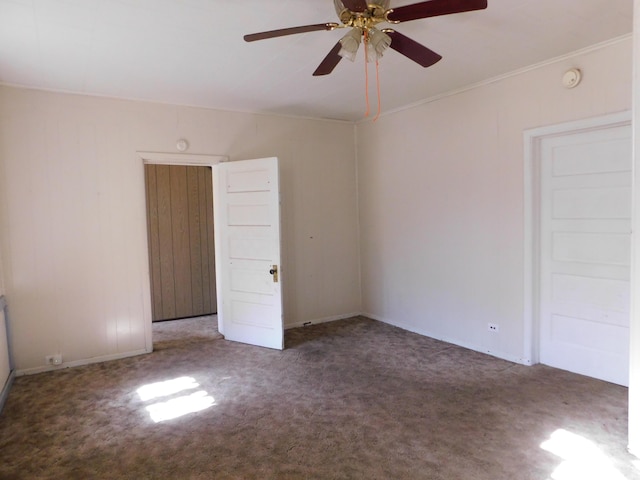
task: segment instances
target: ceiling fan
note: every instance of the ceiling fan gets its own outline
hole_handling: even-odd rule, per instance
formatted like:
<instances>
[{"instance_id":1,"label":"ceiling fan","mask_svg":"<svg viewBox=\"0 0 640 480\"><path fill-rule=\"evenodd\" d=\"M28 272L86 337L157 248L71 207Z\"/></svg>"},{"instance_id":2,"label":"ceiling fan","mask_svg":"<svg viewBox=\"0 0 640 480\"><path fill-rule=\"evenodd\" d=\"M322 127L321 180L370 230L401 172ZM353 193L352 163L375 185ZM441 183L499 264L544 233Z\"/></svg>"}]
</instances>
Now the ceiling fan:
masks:
<instances>
[{"instance_id":1,"label":"ceiling fan","mask_svg":"<svg viewBox=\"0 0 640 480\"><path fill-rule=\"evenodd\" d=\"M334 46L312 75L317 76L330 74L343 57L353 61L362 40L365 42L367 61L377 61L389 47L407 57L425 68L437 63L442 57L435 52L391 28L378 29L377 25L381 23L395 24L418 19L479 10L487 8L487 0L430 0L390 9L390 0L334 0L335 8L341 23L326 23L294 27L245 35L244 40L248 42L289 35L324 30L329 31L339 28L350 28L349 32Z\"/></svg>"}]
</instances>

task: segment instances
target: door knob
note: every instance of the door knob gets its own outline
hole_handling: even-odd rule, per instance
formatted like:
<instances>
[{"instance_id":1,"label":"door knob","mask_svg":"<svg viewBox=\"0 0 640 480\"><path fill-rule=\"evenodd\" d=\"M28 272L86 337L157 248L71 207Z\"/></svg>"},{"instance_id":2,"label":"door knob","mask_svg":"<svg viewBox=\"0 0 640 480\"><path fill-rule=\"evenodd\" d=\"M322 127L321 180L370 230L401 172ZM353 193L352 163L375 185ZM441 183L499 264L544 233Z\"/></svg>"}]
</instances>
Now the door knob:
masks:
<instances>
[{"instance_id":1,"label":"door knob","mask_svg":"<svg viewBox=\"0 0 640 480\"><path fill-rule=\"evenodd\" d=\"M272 267L269 272L273 277L273 282L276 283L278 282L278 269L277 265L272 265Z\"/></svg>"}]
</instances>

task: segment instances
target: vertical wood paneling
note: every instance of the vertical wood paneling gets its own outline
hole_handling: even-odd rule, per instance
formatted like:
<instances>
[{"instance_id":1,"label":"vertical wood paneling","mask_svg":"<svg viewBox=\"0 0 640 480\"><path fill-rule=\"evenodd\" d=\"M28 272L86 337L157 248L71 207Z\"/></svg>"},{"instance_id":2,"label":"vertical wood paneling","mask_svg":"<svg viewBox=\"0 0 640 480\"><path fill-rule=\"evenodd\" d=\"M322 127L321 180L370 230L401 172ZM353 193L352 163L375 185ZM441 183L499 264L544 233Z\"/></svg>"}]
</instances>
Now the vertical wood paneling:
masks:
<instances>
[{"instance_id":1,"label":"vertical wood paneling","mask_svg":"<svg viewBox=\"0 0 640 480\"><path fill-rule=\"evenodd\" d=\"M145 165L145 180L147 199L147 211L148 235L150 258L150 276L152 300L152 310L154 318L159 317L163 314L162 305L162 295L160 270L159 239L159 229L157 188L156 169L156 165Z\"/></svg>"},{"instance_id":2,"label":"vertical wood paneling","mask_svg":"<svg viewBox=\"0 0 640 480\"><path fill-rule=\"evenodd\" d=\"M212 302L212 297L211 292L215 285L215 276L209 272L209 257L214 255L213 251L210 251L208 238L207 221L208 218L206 180L206 176L211 177L211 169L207 168L198 168L198 190L199 196L198 200L199 214L201 221L199 227L199 236L202 247L201 253L202 265L203 304L205 309L211 312L216 312L216 307L215 302Z\"/></svg>"},{"instance_id":3,"label":"vertical wood paneling","mask_svg":"<svg viewBox=\"0 0 640 480\"><path fill-rule=\"evenodd\" d=\"M210 167L145 165L145 180L147 191L147 215L153 314L154 321L210 314L216 311L214 248L213 241L213 199Z\"/></svg>"},{"instance_id":4,"label":"vertical wood paneling","mask_svg":"<svg viewBox=\"0 0 640 480\"><path fill-rule=\"evenodd\" d=\"M207 210L207 244L209 247L209 256L208 260L210 280L211 304L211 311L217 312L217 299L215 277L215 267L214 242L214 231L213 196L213 190L211 168L209 167L205 167L207 171L205 178L206 206Z\"/></svg>"},{"instance_id":5,"label":"vertical wood paneling","mask_svg":"<svg viewBox=\"0 0 640 480\"><path fill-rule=\"evenodd\" d=\"M190 264L188 216L187 181L186 166L170 166L171 188L171 213L172 221L174 268L176 313L177 318L192 315L191 283Z\"/></svg>"},{"instance_id":6,"label":"vertical wood paneling","mask_svg":"<svg viewBox=\"0 0 640 480\"><path fill-rule=\"evenodd\" d=\"M156 168L157 186L159 229L159 255L162 304L162 314L158 319L176 318L176 311L174 270L173 245L173 232L172 219L171 196L170 166L158 165Z\"/></svg>"},{"instance_id":7,"label":"vertical wood paneling","mask_svg":"<svg viewBox=\"0 0 640 480\"><path fill-rule=\"evenodd\" d=\"M201 252L202 248L199 235L201 220L199 205L198 176L198 169L193 167L187 169L187 185L188 215L190 266L192 307L194 311L200 312L204 311L202 272L202 256Z\"/></svg>"}]
</instances>

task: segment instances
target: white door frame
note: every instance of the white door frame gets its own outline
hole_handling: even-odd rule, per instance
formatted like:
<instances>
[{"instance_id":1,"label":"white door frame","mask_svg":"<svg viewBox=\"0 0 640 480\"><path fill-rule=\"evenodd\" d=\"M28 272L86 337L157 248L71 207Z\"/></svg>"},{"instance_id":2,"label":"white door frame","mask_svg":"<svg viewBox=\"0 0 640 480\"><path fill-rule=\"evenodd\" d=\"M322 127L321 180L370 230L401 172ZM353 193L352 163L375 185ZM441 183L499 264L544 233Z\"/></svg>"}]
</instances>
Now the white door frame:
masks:
<instances>
[{"instance_id":1,"label":"white door frame","mask_svg":"<svg viewBox=\"0 0 640 480\"><path fill-rule=\"evenodd\" d=\"M524 348L523 363L530 365L539 363L539 336L540 326L539 314L540 248L540 183L541 145L544 139L576 133L586 133L607 128L631 125L632 116L630 110L583 120L563 123L524 131L524 292Z\"/></svg>"},{"instance_id":2,"label":"white door frame","mask_svg":"<svg viewBox=\"0 0 640 480\"><path fill-rule=\"evenodd\" d=\"M142 174L144 179L144 164L169 165L192 166L205 166L212 167L217 164L229 161L229 157L224 155L192 154L138 151L137 154L141 161ZM143 290L144 294L145 336L145 343L146 351L149 352L153 351L152 329L151 290L150 279L149 252L148 241L145 240L145 249L146 255L144 259L145 265L145 272ZM219 333L223 333L223 325L218 324ZM212 185L213 184L213 167L212 169ZM214 219L214 230L215 228L215 217ZM216 258L216 265L219 260Z\"/></svg>"}]
</instances>

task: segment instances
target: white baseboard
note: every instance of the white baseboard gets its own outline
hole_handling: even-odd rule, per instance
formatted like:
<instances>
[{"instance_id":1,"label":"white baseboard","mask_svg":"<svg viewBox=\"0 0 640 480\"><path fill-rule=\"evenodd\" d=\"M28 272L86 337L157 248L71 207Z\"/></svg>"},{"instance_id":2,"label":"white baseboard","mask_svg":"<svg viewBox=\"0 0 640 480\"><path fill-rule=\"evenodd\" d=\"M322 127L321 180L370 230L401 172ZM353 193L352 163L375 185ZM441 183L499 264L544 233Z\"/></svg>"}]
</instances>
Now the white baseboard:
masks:
<instances>
[{"instance_id":1,"label":"white baseboard","mask_svg":"<svg viewBox=\"0 0 640 480\"><path fill-rule=\"evenodd\" d=\"M358 316L362 314L359 312L355 312L357 313L352 313L333 316L299 322L291 324L284 325L285 330L307 326L312 325L331 322L350 318Z\"/></svg>"},{"instance_id":2,"label":"white baseboard","mask_svg":"<svg viewBox=\"0 0 640 480\"><path fill-rule=\"evenodd\" d=\"M84 359L68 362L63 362L61 365L55 366L46 365L27 369L16 370L16 376L22 376L29 375L68 368L115 360L151 353L152 352L145 349L135 351L117 354L94 357L88 359Z\"/></svg>"},{"instance_id":3,"label":"white baseboard","mask_svg":"<svg viewBox=\"0 0 640 480\"><path fill-rule=\"evenodd\" d=\"M441 341L481 353L490 355L497 358L519 364L529 366L532 364L529 360L512 356L502 352L490 351L477 345L459 341L460 340L434 335L433 333L421 328L409 325L393 320L386 319L376 315L368 313L362 313L363 316L412 332L437 340Z\"/></svg>"},{"instance_id":4,"label":"white baseboard","mask_svg":"<svg viewBox=\"0 0 640 480\"><path fill-rule=\"evenodd\" d=\"M0 412L2 412L10 391L12 385L15 378L15 371L12 370L9 375L1 392L0 393Z\"/></svg>"},{"instance_id":5,"label":"white baseboard","mask_svg":"<svg viewBox=\"0 0 640 480\"><path fill-rule=\"evenodd\" d=\"M529 360L512 356L501 352L489 351L479 346L454 339L438 336L424 329L393 320L387 319L371 313L354 312L350 313L338 315L294 323L285 325L285 330L341 320L355 317L362 316L375 320L421 335L475 351L493 356L497 358L524 365L532 365ZM58 366L53 366L47 365L26 369L12 371L10 378L12 383L14 376L20 376L29 375L62 369L121 359L150 353L152 352L146 349L118 354L101 356L69 362L65 362ZM5 393L10 387L9 379L0 396L0 411Z\"/></svg>"}]
</instances>

